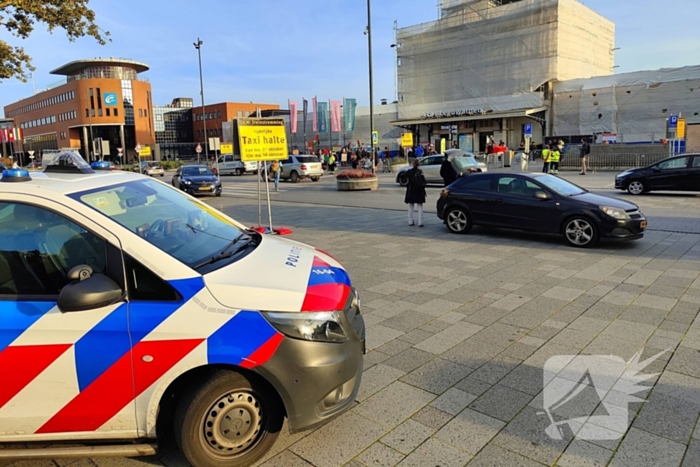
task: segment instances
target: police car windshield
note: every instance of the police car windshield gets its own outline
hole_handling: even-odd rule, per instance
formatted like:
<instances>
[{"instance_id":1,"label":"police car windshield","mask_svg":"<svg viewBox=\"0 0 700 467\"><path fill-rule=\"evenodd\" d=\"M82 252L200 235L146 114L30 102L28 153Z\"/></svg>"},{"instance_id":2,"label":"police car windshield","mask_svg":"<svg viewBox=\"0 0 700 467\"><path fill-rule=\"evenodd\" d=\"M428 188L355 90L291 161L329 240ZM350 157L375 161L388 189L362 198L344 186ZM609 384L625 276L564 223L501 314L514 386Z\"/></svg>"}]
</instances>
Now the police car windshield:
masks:
<instances>
[{"instance_id":1,"label":"police car windshield","mask_svg":"<svg viewBox=\"0 0 700 467\"><path fill-rule=\"evenodd\" d=\"M141 180L73 194L71 197L112 219L152 244L190 267L194 267L206 260L217 256L235 240L245 233L240 229L208 206L184 195L177 190L152 180ZM232 257L231 261L222 261L211 265L206 272L213 271L237 259Z\"/></svg>"}]
</instances>

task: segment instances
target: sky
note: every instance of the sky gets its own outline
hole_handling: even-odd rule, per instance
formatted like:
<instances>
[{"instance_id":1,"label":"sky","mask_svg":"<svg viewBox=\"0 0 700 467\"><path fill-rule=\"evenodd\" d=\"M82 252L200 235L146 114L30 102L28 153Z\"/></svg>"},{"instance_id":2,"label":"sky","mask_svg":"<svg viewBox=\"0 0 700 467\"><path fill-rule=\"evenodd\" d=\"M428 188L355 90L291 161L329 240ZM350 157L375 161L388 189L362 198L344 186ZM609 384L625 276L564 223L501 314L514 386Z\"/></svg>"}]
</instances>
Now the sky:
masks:
<instances>
[{"instance_id":1,"label":"sky","mask_svg":"<svg viewBox=\"0 0 700 467\"><path fill-rule=\"evenodd\" d=\"M12 45L22 45L33 59L35 88L42 89L62 78L48 72L73 60L98 57L122 57L146 63L151 67L143 76L151 81L154 105L169 104L174 97L192 97L199 104L199 76L197 56L193 43L199 38L203 41L202 56L206 103L229 101L279 104L286 109L287 99L298 100L315 96L322 100L356 97L360 106L369 103L367 37L363 34L367 21L367 4L363 0L92 0L88 3L96 13L98 25L111 33L112 42L102 47L91 38L82 38L71 44L60 29L51 34L39 23L29 40L19 40L2 31L0 37ZM581 2L616 23L616 73L698 64L700 60L700 37L696 23L700 13L700 3L696 0L588 0ZM394 20L401 27L437 20L437 0L372 0L373 53L375 102L395 96L393 33ZM33 94L32 80L25 84L13 79L0 82L0 107Z\"/></svg>"}]
</instances>

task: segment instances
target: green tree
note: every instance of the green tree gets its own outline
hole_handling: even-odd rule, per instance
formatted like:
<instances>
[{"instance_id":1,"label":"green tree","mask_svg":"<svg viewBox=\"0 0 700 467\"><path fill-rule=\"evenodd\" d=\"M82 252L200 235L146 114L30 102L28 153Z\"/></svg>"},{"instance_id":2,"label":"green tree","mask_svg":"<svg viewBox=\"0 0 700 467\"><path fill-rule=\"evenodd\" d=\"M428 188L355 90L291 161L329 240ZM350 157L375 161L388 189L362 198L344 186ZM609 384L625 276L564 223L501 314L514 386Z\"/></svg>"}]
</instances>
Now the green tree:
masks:
<instances>
[{"instance_id":1,"label":"green tree","mask_svg":"<svg viewBox=\"0 0 700 467\"><path fill-rule=\"evenodd\" d=\"M99 44L104 45L109 40L109 32L99 28L95 22L95 13L87 7L90 0L0 0L0 26L4 27L11 35L21 39L27 39L33 31L36 23L44 23L51 33L57 28L65 30L69 41L73 42L78 38L91 35ZM26 83L30 72L35 70L31 63L31 58L22 47L11 45L4 41L0 40L0 79L16 78Z\"/></svg>"}]
</instances>

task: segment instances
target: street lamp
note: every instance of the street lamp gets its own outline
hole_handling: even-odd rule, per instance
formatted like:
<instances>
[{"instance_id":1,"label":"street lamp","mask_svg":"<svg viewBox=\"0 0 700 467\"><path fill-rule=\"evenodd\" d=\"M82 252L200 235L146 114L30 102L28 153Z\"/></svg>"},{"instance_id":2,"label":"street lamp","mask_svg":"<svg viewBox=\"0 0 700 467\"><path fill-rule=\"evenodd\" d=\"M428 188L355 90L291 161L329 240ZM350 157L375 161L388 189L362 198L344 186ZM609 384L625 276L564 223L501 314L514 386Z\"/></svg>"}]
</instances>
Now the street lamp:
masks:
<instances>
[{"instance_id":1,"label":"street lamp","mask_svg":"<svg viewBox=\"0 0 700 467\"><path fill-rule=\"evenodd\" d=\"M398 103L398 53L399 49L398 36L398 22L399 21L395 20L393 29L394 35L394 43L390 45L390 48L394 49L395 54L394 58L395 84L395 101Z\"/></svg>"},{"instance_id":2,"label":"street lamp","mask_svg":"<svg viewBox=\"0 0 700 467\"><path fill-rule=\"evenodd\" d=\"M374 173L376 161L374 137L374 114L373 91L373 70L372 47L371 9L371 0L367 0L367 28L365 32L368 38L368 49L369 71L369 88L370 110L370 138L371 146L372 168L373 173Z\"/></svg>"},{"instance_id":3,"label":"street lamp","mask_svg":"<svg viewBox=\"0 0 700 467\"><path fill-rule=\"evenodd\" d=\"M202 114L204 134L204 140L205 158L208 162L207 128L206 130L206 114L204 102L203 79L202 71L201 50L201 46L203 45L203 41L198 38L197 42L193 43L198 52L199 65L200 85L200 91L202 106ZM197 153L199 164L199 153Z\"/></svg>"}]
</instances>

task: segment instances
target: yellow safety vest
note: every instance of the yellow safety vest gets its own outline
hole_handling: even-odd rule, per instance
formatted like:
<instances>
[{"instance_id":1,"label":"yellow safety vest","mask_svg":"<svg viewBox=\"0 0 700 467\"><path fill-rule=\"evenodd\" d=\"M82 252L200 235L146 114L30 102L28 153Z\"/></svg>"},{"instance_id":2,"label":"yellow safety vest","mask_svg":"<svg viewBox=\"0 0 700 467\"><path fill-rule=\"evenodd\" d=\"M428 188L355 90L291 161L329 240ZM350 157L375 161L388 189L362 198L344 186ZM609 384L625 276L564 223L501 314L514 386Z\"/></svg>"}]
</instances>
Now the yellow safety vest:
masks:
<instances>
[{"instance_id":1,"label":"yellow safety vest","mask_svg":"<svg viewBox=\"0 0 700 467\"><path fill-rule=\"evenodd\" d=\"M543 160L545 163L550 161L550 157L551 151L548 149L544 149L542 152L542 156Z\"/></svg>"},{"instance_id":2,"label":"yellow safety vest","mask_svg":"<svg viewBox=\"0 0 700 467\"><path fill-rule=\"evenodd\" d=\"M553 150L550 158L550 162L559 162L560 160L560 152L557 150Z\"/></svg>"}]
</instances>

